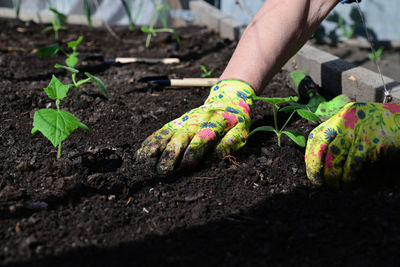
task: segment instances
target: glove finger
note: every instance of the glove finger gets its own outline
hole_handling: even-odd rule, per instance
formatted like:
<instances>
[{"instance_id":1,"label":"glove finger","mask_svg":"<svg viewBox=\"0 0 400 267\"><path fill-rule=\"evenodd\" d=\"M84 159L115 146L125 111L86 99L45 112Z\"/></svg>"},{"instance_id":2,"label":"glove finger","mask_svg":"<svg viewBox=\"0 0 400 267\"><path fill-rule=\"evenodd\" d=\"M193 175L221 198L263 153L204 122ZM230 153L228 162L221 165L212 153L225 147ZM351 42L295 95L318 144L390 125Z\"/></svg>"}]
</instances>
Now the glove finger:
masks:
<instances>
[{"instance_id":1,"label":"glove finger","mask_svg":"<svg viewBox=\"0 0 400 267\"><path fill-rule=\"evenodd\" d=\"M222 158L242 148L246 143L248 135L248 127L244 124L240 123L227 132L217 145L215 149L216 153L217 153L218 157Z\"/></svg>"},{"instance_id":2,"label":"glove finger","mask_svg":"<svg viewBox=\"0 0 400 267\"><path fill-rule=\"evenodd\" d=\"M185 152L182 159L181 168L189 168L195 166L200 162L204 155L209 149L213 145L215 144L217 140L221 137L224 132L225 125L220 123L214 124L216 123L207 123L207 127L202 127L196 134L193 138Z\"/></svg>"},{"instance_id":3,"label":"glove finger","mask_svg":"<svg viewBox=\"0 0 400 267\"><path fill-rule=\"evenodd\" d=\"M323 169L323 175L327 188L338 189L341 187L341 183L344 170L344 166L346 161L349 156L348 154L350 147L350 142L345 140L342 136L338 136L332 140L329 145L325 155Z\"/></svg>"},{"instance_id":4,"label":"glove finger","mask_svg":"<svg viewBox=\"0 0 400 267\"><path fill-rule=\"evenodd\" d=\"M137 160L141 161L147 159L145 158L154 157L158 156L162 151L163 151L171 137L172 137L175 131L169 124L167 124L163 126L163 127L156 131L145 139L136 153L137 159Z\"/></svg>"},{"instance_id":5,"label":"glove finger","mask_svg":"<svg viewBox=\"0 0 400 267\"><path fill-rule=\"evenodd\" d=\"M323 173L323 168L325 159L325 155L328 149L328 143L335 137L331 138L330 136L324 136L324 131L326 123L323 123L311 132L308 138L305 157L306 169L307 175L310 180L316 185L321 186L324 184Z\"/></svg>"},{"instance_id":6,"label":"glove finger","mask_svg":"<svg viewBox=\"0 0 400 267\"><path fill-rule=\"evenodd\" d=\"M157 172L161 174L166 174L169 172L173 171L177 163L180 159L183 153L186 149L194 134L190 133L190 131L179 131L174 134L166 146L161 156L157 165Z\"/></svg>"},{"instance_id":7,"label":"glove finger","mask_svg":"<svg viewBox=\"0 0 400 267\"><path fill-rule=\"evenodd\" d=\"M348 153L348 156L344 165L344 170L342 180L344 185L345 184L349 184L355 181L356 177L356 175L361 169L366 160L367 156L367 153L365 145L361 138L358 138L356 142L352 145L351 146Z\"/></svg>"}]
</instances>

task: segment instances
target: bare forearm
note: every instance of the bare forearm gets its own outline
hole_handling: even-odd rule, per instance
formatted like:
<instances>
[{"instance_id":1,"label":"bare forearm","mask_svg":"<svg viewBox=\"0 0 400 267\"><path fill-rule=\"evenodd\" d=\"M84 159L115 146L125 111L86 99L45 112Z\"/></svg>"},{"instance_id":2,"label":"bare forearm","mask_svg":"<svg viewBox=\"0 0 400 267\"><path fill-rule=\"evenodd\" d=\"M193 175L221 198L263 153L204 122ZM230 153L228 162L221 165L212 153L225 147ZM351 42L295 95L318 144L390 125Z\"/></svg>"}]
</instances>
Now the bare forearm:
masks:
<instances>
[{"instance_id":1,"label":"bare forearm","mask_svg":"<svg viewBox=\"0 0 400 267\"><path fill-rule=\"evenodd\" d=\"M340 0L267 0L248 26L243 35L233 55L220 79L233 78L242 80L251 84L255 89L258 94L286 61L298 51L311 36L321 22L337 4Z\"/></svg>"}]
</instances>

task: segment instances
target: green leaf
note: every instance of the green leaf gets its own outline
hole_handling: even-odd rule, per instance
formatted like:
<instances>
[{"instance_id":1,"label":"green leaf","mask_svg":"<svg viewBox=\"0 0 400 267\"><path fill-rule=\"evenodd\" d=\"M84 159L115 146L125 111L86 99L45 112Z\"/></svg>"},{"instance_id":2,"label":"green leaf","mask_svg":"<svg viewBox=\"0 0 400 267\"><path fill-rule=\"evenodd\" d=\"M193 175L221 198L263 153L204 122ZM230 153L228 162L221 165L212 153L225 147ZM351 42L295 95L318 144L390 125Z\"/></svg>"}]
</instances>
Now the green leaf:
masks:
<instances>
[{"instance_id":1,"label":"green leaf","mask_svg":"<svg viewBox=\"0 0 400 267\"><path fill-rule=\"evenodd\" d=\"M302 108L290 105L291 106L287 106L279 109L279 112L284 112L286 113L293 112L299 109L305 109L303 108Z\"/></svg>"},{"instance_id":2,"label":"green leaf","mask_svg":"<svg viewBox=\"0 0 400 267\"><path fill-rule=\"evenodd\" d=\"M43 56L51 56L57 54L60 49L59 45L60 44L56 43L39 49L38 48L37 55L40 59Z\"/></svg>"},{"instance_id":3,"label":"green leaf","mask_svg":"<svg viewBox=\"0 0 400 267\"><path fill-rule=\"evenodd\" d=\"M74 130L80 127L86 130L89 130L87 126L80 122L75 116L68 112L64 110L59 111L52 109L42 109L35 112L33 120L33 128L31 132L33 134L39 131L49 140L50 140L54 147L58 146L61 142L65 140Z\"/></svg>"},{"instance_id":4,"label":"green leaf","mask_svg":"<svg viewBox=\"0 0 400 267\"><path fill-rule=\"evenodd\" d=\"M91 79L102 92L105 95L107 95L108 92L106 87L102 81L97 77L87 72L85 72L85 75Z\"/></svg>"},{"instance_id":5,"label":"green leaf","mask_svg":"<svg viewBox=\"0 0 400 267\"><path fill-rule=\"evenodd\" d=\"M276 131L273 127L269 126L260 126L262 127L258 127L251 131L248 136L250 137L252 135L257 132L262 131L272 132L276 132Z\"/></svg>"},{"instance_id":6,"label":"green leaf","mask_svg":"<svg viewBox=\"0 0 400 267\"><path fill-rule=\"evenodd\" d=\"M319 117L313 113L307 110L300 109L296 111L300 116L308 120L313 121L320 121Z\"/></svg>"},{"instance_id":7,"label":"green leaf","mask_svg":"<svg viewBox=\"0 0 400 267\"><path fill-rule=\"evenodd\" d=\"M43 33L44 33L53 29L53 27L52 26L48 26L46 27L42 30L40 31Z\"/></svg>"},{"instance_id":8,"label":"green leaf","mask_svg":"<svg viewBox=\"0 0 400 267\"><path fill-rule=\"evenodd\" d=\"M302 133L296 130L286 130L281 133L285 134L298 145L302 147L305 147L306 143L306 140Z\"/></svg>"},{"instance_id":9,"label":"green leaf","mask_svg":"<svg viewBox=\"0 0 400 267\"><path fill-rule=\"evenodd\" d=\"M296 102L298 101L298 97L294 96L292 96L284 98L273 98L261 97L253 96L252 98L255 100L261 100L269 103L272 104L276 105L277 104L289 102Z\"/></svg>"},{"instance_id":10,"label":"green leaf","mask_svg":"<svg viewBox=\"0 0 400 267\"><path fill-rule=\"evenodd\" d=\"M152 33L155 31L151 30L148 26L142 26L141 29L142 32L147 33Z\"/></svg>"},{"instance_id":11,"label":"green leaf","mask_svg":"<svg viewBox=\"0 0 400 267\"><path fill-rule=\"evenodd\" d=\"M54 68L62 68L69 71L73 73L79 73L79 70L75 69L75 68L62 65L58 64L55 64Z\"/></svg>"},{"instance_id":12,"label":"green leaf","mask_svg":"<svg viewBox=\"0 0 400 267\"><path fill-rule=\"evenodd\" d=\"M67 94L69 89L72 85L73 84L69 84L65 85L56 78L56 76L52 75L52 78L48 86L49 87L44 88L45 92L47 93L48 97L54 100L60 100L66 97Z\"/></svg>"},{"instance_id":13,"label":"green leaf","mask_svg":"<svg viewBox=\"0 0 400 267\"><path fill-rule=\"evenodd\" d=\"M53 8L49 8L50 12L51 11L56 15L57 15L58 18L64 22L68 19L67 18L66 15L65 15L57 10Z\"/></svg>"},{"instance_id":14,"label":"green leaf","mask_svg":"<svg viewBox=\"0 0 400 267\"><path fill-rule=\"evenodd\" d=\"M77 40L68 42L67 44L69 48L75 48L82 42L83 38L83 36L79 36Z\"/></svg>"},{"instance_id":15,"label":"green leaf","mask_svg":"<svg viewBox=\"0 0 400 267\"><path fill-rule=\"evenodd\" d=\"M88 25L90 29L92 28L91 15L91 10L90 5L88 0L83 0L83 7L84 11L87 21Z\"/></svg>"},{"instance_id":16,"label":"green leaf","mask_svg":"<svg viewBox=\"0 0 400 267\"><path fill-rule=\"evenodd\" d=\"M79 60L78 57L77 58L74 54L70 54L72 55L69 55L65 61L65 62L68 66L73 68L74 67L76 66Z\"/></svg>"}]
</instances>

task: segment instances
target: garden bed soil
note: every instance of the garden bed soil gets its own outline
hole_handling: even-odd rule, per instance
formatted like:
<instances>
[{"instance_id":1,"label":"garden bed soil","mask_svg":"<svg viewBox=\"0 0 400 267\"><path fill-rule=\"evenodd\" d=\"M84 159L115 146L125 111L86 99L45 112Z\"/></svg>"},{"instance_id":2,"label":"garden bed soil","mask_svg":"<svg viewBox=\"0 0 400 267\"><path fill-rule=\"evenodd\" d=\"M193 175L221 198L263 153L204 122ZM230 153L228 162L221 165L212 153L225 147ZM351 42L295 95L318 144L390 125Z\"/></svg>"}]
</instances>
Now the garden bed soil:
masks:
<instances>
[{"instance_id":1,"label":"garden bed soil","mask_svg":"<svg viewBox=\"0 0 400 267\"><path fill-rule=\"evenodd\" d=\"M72 82L65 71L53 69L55 63L63 63L64 57L60 55L38 59L35 54L37 48L53 43L52 33L42 34L43 25L1 19L0 48L0 145L0 265L5 266L169 266L345 266L397 265L400 234L400 192L397 185L362 186L346 191L330 191L313 187L305 175L304 150L284 137L280 148L273 133L255 134L245 147L231 159L219 160L211 155L190 173L175 173L162 177L154 171L154 158L142 164L135 161L135 153L146 136L186 111L203 104L210 88L152 88L137 82L141 77L165 74L175 78L200 77L200 64L213 70L213 77L221 74L236 44L220 38L216 33L201 27L178 28L183 47L175 51L174 39L167 35L159 35L152 40L150 49L144 46L146 36L137 29L130 31L124 27L114 29L122 41L116 40L104 29L89 29L84 26L71 26L60 34L60 42L64 44L83 34L84 40L78 49L81 53L79 69L100 77L108 87L110 93L105 98L94 85L84 85L76 102L71 95L61 106L74 114L90 128L89 132L77 129L63 144L62 157L57 161L55 148L41 134L31 135L33 112L53 104L43 91L54 74L65 83ZM100 59L125 56L156 57L180 57L181 63L173 65L122 64L107 64ZM281 71L262 93L266 96L287 96L295 94L287 85L287 73ZM252 113L253 127L273 123L269 104L257 102ZM298 117L288 126L307 134L314 126Z\"/></svg>"}]
</instances>

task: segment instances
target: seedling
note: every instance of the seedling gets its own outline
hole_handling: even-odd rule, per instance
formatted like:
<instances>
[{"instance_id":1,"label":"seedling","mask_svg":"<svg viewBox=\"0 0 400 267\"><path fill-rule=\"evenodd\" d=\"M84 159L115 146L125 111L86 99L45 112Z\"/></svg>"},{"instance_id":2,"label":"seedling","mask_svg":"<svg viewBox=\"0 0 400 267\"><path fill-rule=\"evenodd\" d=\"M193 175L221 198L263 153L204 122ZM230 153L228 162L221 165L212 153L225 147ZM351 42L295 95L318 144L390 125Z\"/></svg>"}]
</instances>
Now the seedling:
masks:
<instances>
[{"instance_id":1,"label":"seedling","mask_svg":"<svg viewBox=\"0 0 400 267\"><path fill-rule=\"evenodd\" d=\"M277 135L278 142L278 146L281 147L281 135L284 134L286 135L298 145L304 147L306 143L306 140L302 133L296 130L285 130L285 128L295 113L299 114L300 116L309 120L315 121L319 121L319 119L316 115L300 106L296 106L294 105L286 107L286 112L292 112L288 118L281 128L279 129L278 125L277 114L280 109L279 104L294 102L298 102L298 97L291 96L284 98L274 98L260 97L254 96L252 100L261 100L269 103L273 105L273 111L274 127L270 126L264 126L258 127L249 133L249 136L253 135L256 132L262 131L273 132Z\"/></svg>"},{"instance_id":2,"label":"seedling","mask_svg":"<svg viewBox=\"0 0 400 267\"><path fill-rule=\"evenodd\" d=\"M82 80L76 81L76 77L79 72L79 70L75 69L75 68L58 64L57 64L53 67L58 68L62 68L70 72L71 72L72 81L75 88L75 99L78 99L78 87L86 83L94 82L97 87L101 90L104 95L107 95L107 89L103 82L97 77L87 72L83 72L88 78Z\"/></svg>"},{"instance_id":3,"label":"seedling","mask_svg":"<svg viewBox=\"0 0 400 267\"><path fill-rule=\"evenodd\" d=\"M57 158L60 158L61 155L62 143L72 132L78 128L81 128L88 131L89 129L86 125L82 123L72 114L64 110L60 109L60 101L65 98L72 84L65 85L61 82L53 75L48 87L43 88L50 99L55 100L57 110L51 109L40 109L34 113L32 135L39 131L52 143L54 147L58 147Z\"/></svg>"},{"instance_id":4,"label":"seedling","mask_svg":"<svg viewBox=\"0 0 400 267\"><path fill-rule=\"evenodd\" d=\"M382 46L377 49L373 49L373 51L368 54L368 57L370 61L374 63L376 62L380 62L381 60L382 54L384 49Z\"/></svg>"},{"instance_id":5,"label":"seedling","mask_svg":"<svg viewBox=\"0 0 400 267\"><path fill-rule=\"evenodd\" d=\"M91 14L91 9L90 4L88 0L83 0L83 8L87 21L89 29L93 28L92 27Z\"/></svg>"},{"instance_id":6,"label":"seedling","mask_svg":"<svg viewBox=\"0 0 400 267\"><path fill-rule=\"evenodd\" d=\"M22 0L13 0L12 3L13 1L13 6L15 10L16 14L16 17L19 18L21 4L22 2Z\"/></svg>"},{"instance_id":7,"label":"seedling","mask_svg":"<svg viewBox=\"0 0 400 267\"><path fill-rule=\"evenodd\" d=\"M355 31L355 26L346 27L344 19L339 15L338 16L338 26L341 32L341 36L346 38L349 39L353 38Z\"/></svg>"},{"instance_id":8,"label":"seedling","mask_svg":"<svg viewBox=\"0 0 400 267\"><path fill-rule=\"evenodd\" d=\"M200 68L202 72L201 76L202 78L206 78L211 77L211 73L212 75L213 70L207 70L207 69L204 65L200 65Z\"/></svg>"},{"instance_id":9,"label":"seedling","mask_svg":"<svg viewBox=\"0 0 400 267\"><path fill-rule=\"evenodd\" d=\"M82 42L83 38L83 36L79 36L77 40L68 42L67 45L69 49L70 47L72 50L71 54L67 52L63 49L62 49L58 43L53 44L45 47L38 50L37 54L39 58L43 56L51 56L56 54L60 51L67 57L65 61L66 65L72 68L76 66L79 61L78 56L79 56L79 52L77 52L77 46Z\"/></svg>"},{"instance_id":10,"label":"seedling","mask_svg":"<svg viewBox=\"0 0 400 267\"><path fill-rule=\"evenodd\" d=\"M139 7L134 17L132 15L132 10L133 0L121 0L121 2L127 15L128 15L129 23L129 29L131 32L134 28L134 24L135 25L138 18L141 13L143 6L144 3L143 0L140 1Z\"/></svg>"},{"instance_id":11,"label":"seedling","mask_svg":"<svg viewBox=\"0 0 400 267\"><path fill-rule=\"evenodd\" d=\"M67 28L67 27L62 25L63 22L64 24L67 20L67 19L66 15L65 15L53 8L50 8L48 9L54 13L54 19L50 21L52 25L47 27L42 30L43 33L49 31L49 30L53 30L55 35L55 39L58 40L58 31L61 30L66 30Z\"/></svg>"},{"instance_id":12,"label":"seedling","mask_svg":"<svg viewBox=\"0 0 400 267\"><path fill-rule=\"evenodd\" d=\"M161 5L156 4L155 11L153 14L151 21L149 26L142 26L141 29L142 32L147 33L146 46L147 47L149 47L151 39L154 36L161 32L168 32L172 34L176 40L179 47L180 47L181 43L180 36L176 33L175 29L169 28L168 27L166 18L162 15L162 11L165 10L169 10L172 8L168 5L163 4ZM154 26L156 19L158 15L159 15L163 28L161 28L155 29Z\"/></svg>"}]
</instances>

